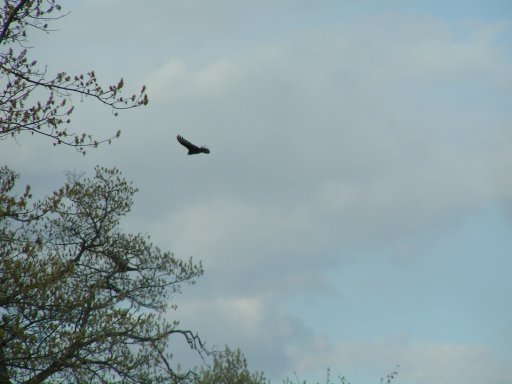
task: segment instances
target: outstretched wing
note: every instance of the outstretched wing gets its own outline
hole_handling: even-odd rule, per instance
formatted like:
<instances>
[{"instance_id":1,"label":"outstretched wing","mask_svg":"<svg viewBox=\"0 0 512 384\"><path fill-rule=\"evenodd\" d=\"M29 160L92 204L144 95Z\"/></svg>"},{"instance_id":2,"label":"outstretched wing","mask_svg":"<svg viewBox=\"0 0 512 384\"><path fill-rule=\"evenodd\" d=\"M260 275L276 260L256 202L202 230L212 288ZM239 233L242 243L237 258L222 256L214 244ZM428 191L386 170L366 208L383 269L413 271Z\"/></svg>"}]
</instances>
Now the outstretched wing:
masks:
<instances>
[{"instance_id":1,"label":"outstretched wing","mask_svg":"<svg viewBox=\"0 0 512 384\"><path fill-rule=\"evenodd\" d=\"M183 136L178 135L177 138L178 142L188 149L191 152L197 152L195 153L201 152L201 149L195 145L191 143L182 137Z\"/></svg>"}]
</instances>

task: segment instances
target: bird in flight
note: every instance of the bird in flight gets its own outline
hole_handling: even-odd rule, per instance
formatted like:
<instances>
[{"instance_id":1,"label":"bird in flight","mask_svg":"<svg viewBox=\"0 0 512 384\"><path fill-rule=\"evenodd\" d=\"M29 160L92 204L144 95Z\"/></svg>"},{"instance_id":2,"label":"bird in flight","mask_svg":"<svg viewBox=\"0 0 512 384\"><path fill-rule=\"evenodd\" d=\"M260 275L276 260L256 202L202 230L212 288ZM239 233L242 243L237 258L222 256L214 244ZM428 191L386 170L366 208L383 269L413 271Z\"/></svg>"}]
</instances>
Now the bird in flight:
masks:
<instances>
[{"instance_id":1,"label":"bird in flight","mask_svg":"<svg viewBox=\"0 0 512 384\"><path fill-rule=\"evenodd\" d=\"M202 153L210 154L210 150L207 148L203 146L199 147L191 143L182 137L182 136L178 135L177 138L178 142L188 149L188 155L192 155Z\"/></svg>"}]
</instances>

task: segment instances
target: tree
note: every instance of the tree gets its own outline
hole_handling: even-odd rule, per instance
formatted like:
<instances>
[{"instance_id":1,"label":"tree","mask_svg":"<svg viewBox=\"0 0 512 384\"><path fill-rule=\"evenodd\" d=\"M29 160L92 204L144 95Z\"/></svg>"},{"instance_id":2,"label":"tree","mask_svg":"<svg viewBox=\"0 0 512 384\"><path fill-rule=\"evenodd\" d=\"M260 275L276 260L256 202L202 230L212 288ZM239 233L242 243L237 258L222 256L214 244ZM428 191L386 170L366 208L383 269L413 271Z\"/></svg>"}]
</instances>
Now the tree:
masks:
<instances>
[{"instance_id":1,"label":"tree","mask_svg":"<svg viewBox=\"0 0 512 384\"><path fill-rule=\"evenodd\" d=\"M334 382L332 379L331 376L331 369L327 367L326 372L325 381L322 383L329 384L336 384L334 383L343 384L351 384L345 376L338 375ZM396 369L390 373L385 376L380 378L380 384L391 384L398 374L398 370L399 366L397 365ZM283 384L308 384L307 380L301 380L295 375L294 379L286 378L283 382ZM320 380L313 383L310 384L320 384Z\"/></svg>"},{"instance_id":2,"label":"tree","mask_svg":"<svg viewBox=\"0 0 512 384\"><path fill-rule=\"evenodd\" d=\"M208 368L203 368L198 372L196 380L193 382L196 384L268 384L269 382L262 372L249 372L247 361L240 349L233 351L226 346L224 351L214 353L213 360L213 366Z\"/></svg>"},{"instance_id":3,"label":"tree","mask_svg":"<svg viewBox=\"0 0 512 384\"><path fill-rule=\"evenodd\" d=\"M170 299L179 292L183 283L192 283L203 273L201 264L180 260L154 246L147 235L123 233L120 227L120 219L129 212L136 189L122 177L118 170L97 167L93 178L70 174L65 185L49 197L33 203L29 187L20 196L13 193L17 176L5 167L0 170L0 352L0 383L41 383L46 380L53 383L161 383L177 382L180 378L171 366L171 356L164 350L173 334L185 337L191 348L201 352L205 348L198 336L166 318Z\"/></svg>"},{"instance_id":4,"label":"tree","mask_svg":"<svg viewBox=\"0 0 512 384\"><path fill-rule=\"evenodd\" d=\"M4 0L0 8L0 85L0 116L0 138L15 137L24 132L41 135L50 138L54 145L63 144L77 148L80 152L85 153L85 148L94 147L103 142L110 142L114 138L119 136L120 132L105 139L97 139L85 133L73 133L67 130L66 125L70 123L70 116L73 111L73 95L94 99L110 107L116 116L118 110L131 108L148 104L148 99L143 86L139 94L124 97L120 94L124 84L122 77L116 84L105 87L99 85L95 72L91 71L85 74L70 75L65 72L59 72L51 76L47 67L40 67L37 61L29 58L28 34L34 30L50 32L49 22L65 16L56 0Z\"/></svg>"},{"instance_id":5,"label":"tree","mask_svg":"<svg viewBox=\"0 0 512 384\"><path fill-rule=\"evenodd\" d=\"M141 383L177 382L188 375L177 375L166 347L173 335L184 337L192 349L202 352L205 348L198 336L168 318L169 302L173 295L179 293L184 283L193 283L203 272L201 264L180 260L154 246L147 235L124 233L120 227L120 219L129 212L136 189L115 169L97 168L95 176L90 179L72 173L63 187L47 198L34 202L28 187L20 194L14 193L17 174L3 166L0 174L0 384L9 383ZM29 35L35 31L50 33L50 22L65 16L56 0L4 0L0 5L0 139L15 138L26 132L48 138L55 144L69 145L85 155L85 150L119 136L119 132L112 136L98 139L89 134L69 132L67 127L76 97L94 100L112 109L113 113L147 104L148 100L144 86L139 93L126 97L121 94L124 84L123 78L113 85L105 87L99 84L95 72L73 75L63 72L54 73L30 57Z\"/></svg>"}]
</instances>

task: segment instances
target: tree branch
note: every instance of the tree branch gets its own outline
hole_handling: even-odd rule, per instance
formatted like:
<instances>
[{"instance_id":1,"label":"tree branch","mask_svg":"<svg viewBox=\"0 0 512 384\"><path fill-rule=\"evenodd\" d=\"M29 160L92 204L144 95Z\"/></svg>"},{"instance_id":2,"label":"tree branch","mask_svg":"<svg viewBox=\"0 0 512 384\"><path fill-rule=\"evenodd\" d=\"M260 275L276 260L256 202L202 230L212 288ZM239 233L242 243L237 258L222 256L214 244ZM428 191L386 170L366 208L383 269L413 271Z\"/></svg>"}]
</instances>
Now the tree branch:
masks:
<instances>
[{"instance_id":1,"label":"tree branch","mask_svg":"<svg viewBox=\"0 0 512 384\"><path fill-rule=\"evenodd\" d=\"M3 24L2 29L0 32L0 44L1 44L6 36L9 29L10 24L14 21L16 15L20 10L29 0L20 0L18 4L14 7L10 13L5 19ZM6 6L6 14L8 11L8 6Z\"/></svg>"},{"instance_id":2,"label":"tree branch","mask_svg":"<svg viewBox=\"0 0 512 384\"><path fill-rule=\"evenodd\" d=\"M11 384L7 367L7 361L5 351L5 347L4 343L2 339L0 339L0 383L5 384Z\"/></svg>"}]
</instances>

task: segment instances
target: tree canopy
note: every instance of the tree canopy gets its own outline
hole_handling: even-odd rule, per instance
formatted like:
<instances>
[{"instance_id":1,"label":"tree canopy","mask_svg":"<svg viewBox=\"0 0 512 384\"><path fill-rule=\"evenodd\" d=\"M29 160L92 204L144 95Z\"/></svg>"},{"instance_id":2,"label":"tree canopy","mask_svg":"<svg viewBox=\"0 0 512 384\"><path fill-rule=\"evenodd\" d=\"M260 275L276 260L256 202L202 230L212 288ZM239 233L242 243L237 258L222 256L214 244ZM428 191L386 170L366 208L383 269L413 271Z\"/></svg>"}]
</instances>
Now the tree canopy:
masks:
<instances>
[{"instance_id":1,"label":"tree canopy","mask_svg":"<svg viewBox=\"0 0 512 384\"><path fill-rule=\"evenodd\" d=\"M194 384L268 384L269 381L262 372L252 372L249 370L247 360L240 349L232 350L226 346L224 350L214 353L212 366L208 367L204 367L200 369L195 379Z\"/></svg>"},{"instance_id":2,"label":"tree canopy","mask_svg":"<svg viewBox=\"0 0 512 384\"><path fill-rule=\"evenodd\" d=\"M179 328L178 323L167 319L166 314L173 295L179 292L183 283L193 283L202 273L202 266L191 261L182 261L153 245L147 235L123 233L119 221L130 209L135 188L122 178L118 170L97 167L93 179L70 175L66 184L48 198L32 203L29 188L20 196L12 195L17 175L5 168L0 171L0 255L2 263L0 273L0 383L40 383L51 377L51 382L100 383L152 383L176 381L180 378L171 365L171 359L165 348L173 334L184 336L192 348L201 351L204 347L196 334Z\"/></svg>"}]
</instances>

